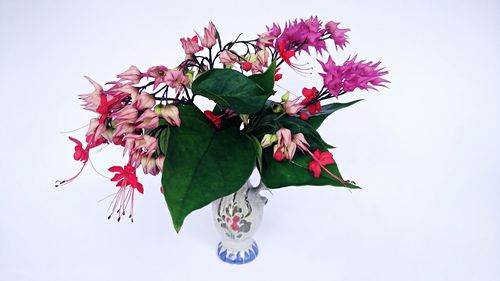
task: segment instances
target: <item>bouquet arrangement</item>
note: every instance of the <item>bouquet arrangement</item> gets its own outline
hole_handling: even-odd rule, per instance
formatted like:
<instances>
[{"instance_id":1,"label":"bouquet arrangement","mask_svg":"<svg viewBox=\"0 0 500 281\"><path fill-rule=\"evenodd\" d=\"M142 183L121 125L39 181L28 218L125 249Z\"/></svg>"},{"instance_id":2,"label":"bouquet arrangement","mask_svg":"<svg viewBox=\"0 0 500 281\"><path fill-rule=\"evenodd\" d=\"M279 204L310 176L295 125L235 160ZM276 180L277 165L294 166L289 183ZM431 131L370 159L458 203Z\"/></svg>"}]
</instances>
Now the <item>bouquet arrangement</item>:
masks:
<instances>
[{"instance_id":1,"label":"bouquet arrangement","mask_svg":"<svg viewBox=\"0 0 500 281\"><path fill-rule=\"evenodd\" d=\"M338 102L340 96L358 90L373 90L389 82L381 77L389 73L376 62L361 60L354 56L341 63L330 57L317 60L321 70L322 84L304 86L300 95L275 88L275 83L285 78L279 69L287 66L301 75L308 75L313 69L307 64L302 64L297 60L303 55L330 53L332 47L343 50L348 42L347 28L340 28L338 23L331 21L324 24L316 17L289 21L282 27L275 23L252 40L235 39L225 44L214 24L210 22L201 34L179 40L186 55L177 67L153 66L143 72L133 65L104 87L86 76L94 88L92 92L80 95L84 109L96 112L96 117L90 120L84 141L69 137L75 145L73 159L82 162L82 167L75 177L56 182L57 186L68 184L78 176L89 162L90 151L105 144L112 144L123 147L125 161L108 169L118 189L111 204L109 218L116 214L118 221L125 216L133 220L134 199L136 192L143 193L145 189L139 180L137 170L142 170L144 174L161 175L162 193L167 203L175 230L179 231L185 219L192 211L201 208L217 199L237 191L245 183L256 166L264 184L270 189L291 186L315 186L324 185L359 188L354 182L343 179L331 152L332 146L325 141L317 131L324 120L335 111L354 104L360 100L344 103ZM214 104L212 110L201 110L195 101L201 97L209 98Z\"/></svg>"}]
</instances>

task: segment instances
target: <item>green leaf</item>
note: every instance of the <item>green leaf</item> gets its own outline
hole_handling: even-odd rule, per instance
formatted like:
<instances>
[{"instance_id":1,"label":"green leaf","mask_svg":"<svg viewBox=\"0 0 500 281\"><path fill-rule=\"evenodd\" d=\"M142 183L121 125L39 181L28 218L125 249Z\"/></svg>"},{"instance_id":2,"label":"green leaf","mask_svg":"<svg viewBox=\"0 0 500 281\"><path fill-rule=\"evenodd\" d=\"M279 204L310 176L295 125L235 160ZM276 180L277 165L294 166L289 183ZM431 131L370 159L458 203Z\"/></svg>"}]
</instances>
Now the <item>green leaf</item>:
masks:
<instances>
[{"instance_id":1,"label":"green leaf","mask_svg":"<svg viewBox=\"0 0 500 281\"><path fill-rule=\"evenodd\" d=\"M213 130L208 120L200 110L193 106L180 106L179 110L182 123L181 127L171 127L166 157L163 168L162 183L164 194L176 231L179 231L187 215L219 198L237 191L242 186L252 173L255 163L255 149L252 140L235 128L219 131Z\"/></svg>"},{"instance_id":2,"label":"green leaf","mask_svg":"<svg viewBox=\"0 0 500 281\"><path fill-rule=\"evenodd\" d=\"M274 87L275 77L276 62L274 60L264 73L251 75L249 78L259 85L263 88L265 92L269 94L269 96L273 94Z\"/></svg>"},{"instance_id":3,"label":"green leaf","mask_svg":"<svg viewBox=\"0 0 500 281\"><path fill-rule=\"evenodd\" d=\"M250 114L261 110L268 98L273 93L267 88L270 86L269 79L269 75L267 72L258 77L250 78L235 70L229 69L213 69L204 73L195 80L192 85L192 91L196 94L204 96L225 107L227 107L241 114ZM273 82L274 84L274 75Z\"/></svg>"},{"instance_id":4,"label":"green leaf","mask_svg":"<svg viewBox=\"0 0 500 281\"><path fill-rule=\"evenodd\" d=\"M299 133L303 133L310 145L311 149L322 148L328 149L333 147L325 142L321 137L314 127L313 127L307 122L295 117L288 117L286 118L280 118L278 121L281 127L288 128L294 134Z\"/></svg>"},{"instance_id":5,"label":"green leaf","mask_svg":"<svg viewBox=\"0 0 500 281\"><path fill-rule=\"evenodd\" d=\"M248 138L250 138L254 146L254 147L256 154L256 158L259 171L262 169L262 147L260 142L255 136L251 135L245 134Z\"/></svg>"},{"instance_id":6,"label":"green leaf","mask_svg":"<svg viewBox=\"0 0 500 281\"><path fill-rule=\"evenodd\" d=\"M160 152L165 155L167 152L168 145L169 141L170 133L170 127L167 127L161 130L163 131L160 134L159 140L159 144Z\"/></svg>"},{"instance_id":7,"label":"green leaf","mask_svg":"<svg viewBox=\"0 0 500 281\"><path fill-rule=\"evenodd\" d=\"M297 152L292 161L276 161L273 157L273 149L265 149L263 155L263 168L261 171L261 176L265 185L270 188L278 188L292 186L301 186L305 185L314 186L321 186L325 185L346 187L353 189L358 189L359 187L351 183L343 183L322 170L319 178L315 178L312 173L308 169L309 162L312 162L312 157L308 155L304 155ZM336 163L335 164L325 166L332 174L341 179L342 177ZM326 149L322 149L324 152Z\"/></svg>"},{"instance_id":8,"label":"green leaf","mask_svg":"<svg viewBox=\"0 0 500 281\"><path fill-rule=\"evenodd\" d=\"M321 112L317 113L314 115L309 117L308 121L307 121L313 128L318 129L324 120L331 114L336 111L350 106L362 100L361 98L360 100L356 100L351 102L345 103L333 103L322 106L322 108Z\"/></svg>"}]
</instances>

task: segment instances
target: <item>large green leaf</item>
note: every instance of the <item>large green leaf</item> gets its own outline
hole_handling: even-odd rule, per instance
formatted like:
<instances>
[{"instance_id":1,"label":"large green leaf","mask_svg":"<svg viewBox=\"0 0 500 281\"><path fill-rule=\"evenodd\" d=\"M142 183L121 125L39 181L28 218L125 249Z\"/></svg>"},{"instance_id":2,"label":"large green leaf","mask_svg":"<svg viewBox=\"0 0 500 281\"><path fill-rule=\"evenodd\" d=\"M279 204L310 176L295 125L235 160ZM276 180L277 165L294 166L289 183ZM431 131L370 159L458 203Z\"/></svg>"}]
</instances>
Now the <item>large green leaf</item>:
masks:
<instances>
[{"instance_id":1,"label":"large green leaf","mask_svg":"<svg viewBox=\"0 0 500 281\"><path fill-rule=\"evenodd\" d=\"M358 100L357 100L346 103L335 103L329 104L322 106L322 108L321 112L317 113L314 115L309 117L308 121L307 121L310 125L316 129L318 129L322 123L329 115L338 110L345 108L354 104L362 100L362 99Z\"/></svg>"},{"instance_id":2,"label":"large green leaf","mask_svg":"<svg viewBox=\"0 0 500 281\"><path fill-rule=\"evenodd\" d=\"M276 161L273 157L273 153L272 149L265 149L263 153L263 166L261 172L262 179L265 185L270 188L278 188L292 186L301 186L305 185L314 186L321 186L325 185L336 186L340 186L355 189L359 187L351 183L343 183L322 170L319 178L315 178L312 173L308 169L309 162L312 162L312 157L308 155L304 155L297 152L292 161ZM341 179L342 177L336 163L335 164L325 166L332 174Z\"/></svg>"},{"instance_id":3,"label":"large green leaf","mask_svg":"<svg viewBox=\"0 0 500 281\"><path fill-rule=\"evenodd\" d=\"M193 81L192 90L195 94L204 96L225 107L227 107L241 114L250 114L261 110L269 96L273 94L274 78L274 62L265 73L248 77L238 71L230 69L213 69L206 72Z\"/></svg>"},{"instance_id":4,"label":"large green leaf","mask_svg":"<svg viewBox=\"0 0 500 281\"><path fill-rule=\"evenodd\" d=\"M182 124L179 128L171 127L166 157L163 168L162 183L164 194L176 231L179 231L187 215L219 198L230 194L238 190L250 176L255 165L256 153L252 140L235 128L219 131L213 130L203 113L193 106L183 106L179 108Z\"/></svg>"},{"instance_id":5,"label":"large green leaf","mask_svg":"<svg viewBox=\"0 0 500 281\"><path fill-rule=\"evenodd\" d=\"M268 94L272 96L274 88L276 63L274 60L264 73L251 75L249 78L262 87L266 93L270 93Z\"/></svg>"}]
</instances>

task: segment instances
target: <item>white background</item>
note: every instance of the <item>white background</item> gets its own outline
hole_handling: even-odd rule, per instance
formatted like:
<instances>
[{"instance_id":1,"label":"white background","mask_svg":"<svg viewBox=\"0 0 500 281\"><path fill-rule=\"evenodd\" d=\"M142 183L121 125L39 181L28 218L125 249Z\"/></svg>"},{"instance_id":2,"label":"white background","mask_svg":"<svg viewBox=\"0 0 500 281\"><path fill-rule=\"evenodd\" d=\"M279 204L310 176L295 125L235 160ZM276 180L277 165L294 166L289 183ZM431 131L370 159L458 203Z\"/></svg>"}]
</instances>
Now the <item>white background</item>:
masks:
<instances>
[{"instance_id":1,"label":"white background","mask_svg":"<svg viewBox=\"0 0 500 281\"><path fill-rule=\"evenodd\" d=\"M237 2L201 1L2 1L0 5L1 152L0 235L0 280L343 280L480 280L489 281L500 280L500 149L499 96L500 5L498 1L287 1ZM103 84L133 63L143 70L158 63L173 67L184 57L178 38L190 36L213 19L226 41L243 31L249 40L271 23L317 14L323 21L336 20L353 30L349 33L351 43L345 51L331 54L339 61L356 52L363 58L383 61L390 71L390 88L377 93L354 93L350 98L363 97L367 100L332 116L321 129L324 138L338 148L333 152L345 177L354 180L365 189L351 193L340 188L316 187L290 188L275 191L266 208L264 221L256 237L262 252L256 261L244 266L232 266L220 262L214 253L219 238L212 224L209 207L195 212L187 220L179 236L173 230L166 205L159 191L159 178L141 177L146 189L145 195L136 197L135 223L107 221L107 201L97 202L115 190L112 184L89 167L76 182L59 190L52 187L55 180L71 176L80 167L72 158L73 144L59 132L81 127L94 115L81 109L76 95L93 89L81 76L87 74ZM320 82L316 74L306 79L286 70L280 85L296 92ZM108 149L92 155L97 169L103 173L112 164L122 164L119 150ZM71 134L80 138L84 130Z\"/></svg>"}]
</instances>

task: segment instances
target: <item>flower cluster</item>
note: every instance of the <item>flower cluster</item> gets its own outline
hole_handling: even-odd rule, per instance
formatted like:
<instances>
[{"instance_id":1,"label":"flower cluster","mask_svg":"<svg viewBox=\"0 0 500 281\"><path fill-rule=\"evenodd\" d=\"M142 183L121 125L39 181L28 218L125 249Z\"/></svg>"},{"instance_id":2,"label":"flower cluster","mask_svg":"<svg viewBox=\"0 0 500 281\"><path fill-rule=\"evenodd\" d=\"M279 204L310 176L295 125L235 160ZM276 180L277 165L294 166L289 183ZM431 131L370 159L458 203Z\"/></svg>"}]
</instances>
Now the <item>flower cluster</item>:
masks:
<instances>
[{"instance_id":1,"label":"flower cluster","mask_svg":"<svg viewBox=\"0 0 500 281\"><path fill-rule=\"evenodd\" d=\"M142 169L144 174L163 175L161 190L169 204L186 200L198 199L173 198L169 203L170 196L192 194L187 192L168 192L169 188L189 188L179 182L166 186L172 171L165 171L166 167L172 168L181 161L188 161L191 157L188 152L199 146L211 145L214 138L202 143L196 143L189 138L174 144L188 146L181 149L171 146L171 132L182 132L183 127L210 126L195 132L225 132L229 129L248 136L241 139L239 134L233 134L235 139L260 142L263 153L254 155L263 165L259 167L264 182L272 187L307 183L311 185L325 184L320 177L330 180L332 185L341 185L353 188L349 181L343 180L339 173L328 145L321 138L316 130L319 114L326 116L332 112L324 112L326 100L334 101L341 95L357 90L375 90L389 82L382 77L389 73L376 62L358 60L356 55L339 65L334 61L329 48L344 49L349 42L347 34L351 29L338 27L341 23L330 21L325 24L316 17L287 21L282 27L275 22L251 41L238 38L223 45L220 35L215 25L211 21L203 32L180 38L180 46L184 51L185 56L176 67L160 65L149 67L143 72L133 65L103 86L85 75L93 88L91 92L80 95L83 108L97 114L90 121L83 141L69 136L70 141L75 144L73 158L83 165L75 176L56 182L57 186L68 184L78 177L91 159L91 150L111 144L121 147L123 154L127 159L123 164L110 166L109 171L114 174L111 179L118 188L110 207L111 215L117 214L119 221L127 212L133 221L134 192L144 193L144 189L137 174L137 169ZM304 54L311 55L313 49L319 56L325 52L330 55L326 61L318 60L323 72L318 74L323 78L323 84L310 87L302 85L301 95L295 95L288 91L282 94L281 101L275 101L271 98L276 92L274 83L284 78L279 67L287 66L301 74L309 74L313 68L299 62L300 56ZM270 180L273 174L266 171L273 165L287 173L286 161L300 161L306 163L300 176L305 179L298 182L286 182L287 178ZM215 102L214 110L200 110L195 103L195 96L204 96ZM193 171L186 169L177 172L186 172L180 178L193 176L198 167L193 167ZM187 154L171 158L169 152L177 149ZM181 224L185 215L193 210L189 209L178 213ZM193 110L189 119L183 119L182 111ZM192 165L211 164L196 158ZM207 148L200 158L216 150ZM231 161L229 157L219 157L219 161ZM192 181L191 189L202 188ZM198 204L184 204L185 209ZM183 136L192 136L191 133L178 133ZM240 163L233 163L236 170ZM238 149L237 143L230 149ZM175 225L176 214L172 214ZM342 108L348 105L338 104Z\"/></svg>"}]
</instances>

